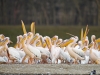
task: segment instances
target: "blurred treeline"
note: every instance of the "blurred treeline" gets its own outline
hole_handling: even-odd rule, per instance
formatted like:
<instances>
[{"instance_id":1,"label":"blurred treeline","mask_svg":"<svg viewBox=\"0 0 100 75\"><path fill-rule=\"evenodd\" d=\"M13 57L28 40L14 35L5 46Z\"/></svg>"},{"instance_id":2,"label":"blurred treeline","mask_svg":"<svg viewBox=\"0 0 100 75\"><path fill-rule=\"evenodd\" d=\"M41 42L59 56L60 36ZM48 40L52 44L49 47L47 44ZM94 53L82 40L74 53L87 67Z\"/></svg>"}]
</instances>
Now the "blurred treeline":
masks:
<instances>
[{"instance_id":1,"label":"blurred treeline","mask_svg":"<svg viewBox=\"0 0 100 75\"><path fill-rule=\"evenodd\" d=\"M23 20L25 24L29 24L34 21L36 24L37 25L79 25L81 26L89 24L88 25L96 26L100 25L100 0L0 0L0 25L17 25L21 24L21 20Z\"/></svg>"}]
</instances>

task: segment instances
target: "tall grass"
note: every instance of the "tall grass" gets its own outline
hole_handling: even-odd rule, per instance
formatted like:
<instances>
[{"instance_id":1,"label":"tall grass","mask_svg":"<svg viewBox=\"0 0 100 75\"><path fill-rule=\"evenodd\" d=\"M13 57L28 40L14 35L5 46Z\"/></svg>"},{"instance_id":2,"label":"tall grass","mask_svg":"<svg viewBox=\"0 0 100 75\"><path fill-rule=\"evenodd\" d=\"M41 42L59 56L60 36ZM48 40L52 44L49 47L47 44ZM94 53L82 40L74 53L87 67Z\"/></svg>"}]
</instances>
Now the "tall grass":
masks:
<instances>
[{"instance_id":1,"label":"tall grass","mask_svg":"<svg viewBox=\"0 0 100 75\"><path fill-rule=\"evenodd\" d=\"M36 30L35 32L38 33L43 36L48 36L53 37L54 35L58 35L59 37L60 38L65 39L69 39L71 36L65 33L70 33L79 37L80 40L80 37L81 29L82 27L85 32L85 26L81 27L75 26L35 26ZM0 34L4 34L6 37L10 37L11 41L13 41L13 44L9 44L12 46L15 45L17 38L15 38L19 35L23 35L23 33L21 25L19 26L20 25L16 26L0 26ZM98 38L100 37L100 27L96 27L91 26L87 27L90 29L88 35L89 39L91 39L91 35L94 35L92 34L96 35L97 39ZM27 26L26 27L27 32L31 31L30 30L30 26L29 25Z\"/></svg>"}]
</instances>

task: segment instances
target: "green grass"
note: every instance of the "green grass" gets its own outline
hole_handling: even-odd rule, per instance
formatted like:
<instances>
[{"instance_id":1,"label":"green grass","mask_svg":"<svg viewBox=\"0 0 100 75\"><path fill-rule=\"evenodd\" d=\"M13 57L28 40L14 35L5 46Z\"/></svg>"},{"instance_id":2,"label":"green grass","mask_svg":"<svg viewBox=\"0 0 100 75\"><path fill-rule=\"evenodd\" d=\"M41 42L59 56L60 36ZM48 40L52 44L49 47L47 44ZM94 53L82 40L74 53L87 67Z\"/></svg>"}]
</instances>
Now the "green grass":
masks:
<instances>
[{"instance_id":1,"label":"green grass","mask_svg":"<svg viewBox=\"0 0 100 75\"><path fill-rule=\"evenodd\" d=\"M60 38L65 39L69 39L71 36L65 33L70 33L74 35L77 35L79 38L80 40L80 32L82 27L84 31L85 29L85 25L84 27L74 26L35 26L36 30L36 33L38 33L43 36L48 36L53 37L54 35L58 35L59 37ZM16 43L17 38L15 38L19 35L23 35L23 33L21 25L19 26L20 25L16 26L0 26L0 34L4 34L6 37L10 37L11 41L13 41L13 44L9 44L12 46ZM98 38L100 37L100 27L96 27L91 26L87 27L90 29L88 35L89 39L92 37L90 36L94 34L95 36L96 34L97 39ZM26 27L27 32L31 31L30 30L30 26L28 24Z\"/></svg>"}]
</instances>

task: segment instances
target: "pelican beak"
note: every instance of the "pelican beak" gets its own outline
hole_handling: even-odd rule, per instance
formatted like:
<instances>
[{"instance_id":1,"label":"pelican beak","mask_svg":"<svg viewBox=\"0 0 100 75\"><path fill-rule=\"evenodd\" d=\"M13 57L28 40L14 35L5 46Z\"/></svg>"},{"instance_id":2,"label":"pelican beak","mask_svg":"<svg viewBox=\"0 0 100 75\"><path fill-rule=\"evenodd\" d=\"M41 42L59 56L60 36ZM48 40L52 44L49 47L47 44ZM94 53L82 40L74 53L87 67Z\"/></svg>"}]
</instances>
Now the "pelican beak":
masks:
<instances>
[{"instance_id":1,"label":"pelican beak","mask_svg":"<svg viewBox=\"0 0 100 75\"><path fill-rule=\"evenodd\" d=\"M96 41L95 39L95 42L100 42L100 38L99 37Z\"/></svg>"},{"instance_id":2,"label":"pelican beak","mask_svg":"<svg viewBox=\"0 0 100 75\"><path fill-rule=\"evenodd\" d=\"M46 42L43 43L43 48L47 47L46 46Z\"/></svg>"},{"instance_id":3,"label":"pelican beak","mask_svg":"<svg viewBox=\"0 0 100 75\"><path fill-rule=\"evenodd\" d=\"M24 42L27 38L28 37L24 37L23 39L22 37L22 41L21 39L20 44L22 44L22 47L24 47Z\"/></svg>"},{"instance_id":4,"label":"pelican beak","mask_svg":"<svg viewBox=\"0 0 100 75\"><path fill-rule=\"evenodd\" d=\"M56 42L57 45L61 44L62 40L58 39L57 44Z\"/></svg>"},{"instance_id":5,"label":"pelican beak","mask_svg":"<svg viewBox=\"0 0 100 75\"><path fill-rule=\"evenodd\" d=\"M82 39L82 43L83 43L89 31L88 26L87 24L86 29L84 33L84 35Z\"/></svg>"},{"instance_id":6,"label":"pelican beak","mask_svg":"<svg viewBox=\"0 0 100 75\"><path fill-rule=\"evenodd\" d=\"M87 24L86 29L84 34L84 38L86 38L87 33L88 29L88 25Z\"/></svg>"},{"instance_id":7,"label":"pelican beak","mask_svg":"<svg viewBox=\"0 0 100 75\"><path fill-rule=\"evenodd\" d=\"M32 22L31 25L31 31L33 34L34 36L35 34L35 22Z\"/></svg>"},{"instance_id":8,"label":"pelican beak","mask_svg":"<svg viewBox=\"0 0 100 75\"><path fill-rule=\"evenodd\" d=\"M5 37L2 33L1 39L4 40Z\"/></svg>"},{"instance_id":9,"label":"pelican beak","mask_svg":"<svg viewBox=\"0 0 100 75\"><path fill-rule=\"evenodd\" d=\"M58 37L55 36L50 39L52 40L50 41L57 40Z\"/></svg>"},{"instance_id":10,"label":"pelican beak","mask_svg":"<svg viewBox=\"0 0 100 75\"><path fill-rule=\"evenodd\" d=\"M38 40L38 43L37 41L36 46L40 46L38 45L42 46L42 44L40 40Z\"/></svg>"},{"instance_id":11,"label":"pelican beak","mask_svg":"<svg viewBox=\"0 0 100 75\"><path fill-rule=\"evenodd\" d=\"M54 46L54 43L58 38L59 37L55 36L51 38L52 43Z\"/></svg>"},{"instance_id":12,"label":"pelican beak","mask_svg":"<svg viewBox=\"0 0 100 75\"><path fill-rule=\"evenodd\" d=\"M100 45L98 45L98 48L100 52Z\"/></svg>"},{"instance_id":13,"label":"pelican beak","mask_svg":"<svg viewBox=\"0 0 100 75\"><path fill-rule=\"evenodd\" d=\"M11 41L10 39L10 43L14 43Z\"/></svg>"},{"instance_id":14,"label":"pelican beak","mask_svg":"<svg viewBox=\"0 0 100 75\"><path fill-rule=\"evenodd\" d=\"M1 45L2 46L6 43L4 42L2 42Z\"/></svg>"},{"instance_id":15,"label":"pelican beak","mask_svg":"<svg viewBox=\"0 0 100 75\"><path fill-rule=\"evenodd\" d=\"M0 47L2 45L3 41L0 41Z\"/></svg>"},{"instance_id":16,"label":"pelican beak","mask_svg":"<svg viewBox=\"0 0 100 75\"><path fill-rule=\"evenodd\" d=\"M14 48L17 48L18 44L17 42L14 46Z\"/></svg>"},{"instance_id":17,"label":"pelican beak","mask_svg":"<svg viewBox=\"0 0 100 75\"><path fill-rule=\"evenodd\" d=\"M49 38L45 38L46 45L47 45L50 50L51 48Z\"/></svg>"},{"instance_id":18,"label":"pelican beak","mask_svg":"<svg viewBox=\"0 0 100 75\"><path fill-rule=\"evenodd\" d=\"M94 45L92 43L87 46L90 48Z\"/></svg>"},{"instance_id":19,"label":"pelican beak","mask_svg":"<svg viewBox=\"0 0 100 75\"><path fill-rule=\"evenodd\" d=\"M85 52L87 49L85 46L82 50Z\"/></svg>"},{"instance_id":20,"label":"pelican beak","mask_svg":"<svg viewBox=\"0 0 100 75\"><path fill-rule=\"evenodd\" d=\"M98 58L95 62L96 64L100 64L100 60Z\"/></svg>"},{"instance_id":21,"label":"pelican beak","mask_svg":"<svg viewBox=\"0 0 100 75\"><path fill-rule=\"evenodd\" d=\"M81 42L83 39L83 27L81 30Z\"/></svg>"},{"instance_id":22,"label":"pelican beak","mask_svg":"<svg viewBox=\"0 0 100 75\"><path fill-rule=\"evenodd\" d=\"M35 35L31 41L30 44L33 44L35 41L36 40L39 38L39 35Z\"/></svg>"},{"instance_id":23,"label":"pelican beak","mask_svg":"<svg viewBox=\"0 0 100 75\"><path fill-rule=\"evenodd\" d=\"M27 38L28 39L31 37L28 35Z\"/></svg>"},{"instance_id":24,"label":"pelican beak","mask_svg":"<svg viewBox=\"0 0 100 75\"><path fill-rule=\"evenodd\" d=\"M22 27L24 34L28 33L26 31L26 30L25 26L22 20L21 19Z\"/></svg>"},{"instance_id":25,"label":"pelican beak","mask_svg":"<svg viewBox=\"0 0 100 75\"><path fill-rule=\"evenodd\" d=\"M71 43L75 40L71 39L67 41L61 44L60 43L60 47L64 47L69 46L67 45Z\"/></svg>"}]
</instances>

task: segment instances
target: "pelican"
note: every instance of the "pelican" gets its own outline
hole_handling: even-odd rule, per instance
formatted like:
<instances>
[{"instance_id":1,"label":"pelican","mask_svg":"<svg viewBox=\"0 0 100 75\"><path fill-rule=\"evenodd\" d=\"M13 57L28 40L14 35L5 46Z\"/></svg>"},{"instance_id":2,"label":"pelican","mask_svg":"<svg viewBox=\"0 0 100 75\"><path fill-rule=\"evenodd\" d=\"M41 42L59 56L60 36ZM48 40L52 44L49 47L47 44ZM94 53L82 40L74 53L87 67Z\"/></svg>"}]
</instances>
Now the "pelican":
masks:
<instances>
[{"instance_id":1,"label":"pelican","mask_svg":"<svg viewBox=\"0 0 100 75\"><path fill-rule=\"evenodd\" d=\"M90 57L91 63L100 64L100 58L98 58L98 56L93 52L91 48L90 49Z\"/></svg>"},{"instance_id":2,"label":"pelican","mask_svg":"<svg viewBox=\"0 0 100 75\"><path fill-rule=\"evenodd\" d=\"M25 35L27 36L26 43L23 44L26 50L26 48L29 50L28 53L31 52L30 55L31 53L34 54L35 58L34 56L34 59L41 59L41 54L39 50L34 46L30 45L30 42L33 36L33 33L31 32L27 32L29 33ZM23 59L24 62L25 59L27 58ZM24 49L23 48L23 50L24 50ZM25 51L25 53L26 53L26 52ZM26 57L26 56L25 55L25 57ZM31 59L31 61L32 61L32 60ZM34 63L35 63L35 62L34 61Z\"/></svg>"},{"instance_id":3,"label":"pelican","mask_svg":"<svg viewBox=\"0 0 100 75\"><path fill-rule=\"evenodd\" d=\"M26 54L22 60L22 62L23 64L26 59L27 57L28 59L28 64L32 64L36 62L32 61L35 59L35 55L30 51L29 50L27 47L26 43L27 41L27 34L25 34L24 33L23 38L21 41L23 51L24 49L25 54Z\"/></svg>"},{"instance_id":4,"label":"pelican","mask_svg":"<svg viewBox=\"0 0 100 75\"><path fill-rule=\"evenodd\" d=\"M24 36L20 35L18 36L17 37L17 42L14 47L14 48L18 49L16 48L21 49L22 45L21 46L20 41L21 41L23 37Z\"/></svg>"},{"instance_id":5,"label":"pelican","mask_svg":"<svg viewBox=\"0 0 100 75\"><path fill-rule=\"evenodd\" d=\"M64 51L62 48L60 52L60 58L59 56L60 59L69 63L70 63L72 59L69 53L67 52L69 51Z\"/></svg>"},{"instance_id":6,"label":"pelican","mask_svg":"<svg viewBox=\"0 0 100 75\"><path fill-rule=\"evenodd\" d=\"M81 49L74 47L71 49L80 56L83 57L85 57L85 55L84 51L80 48ZM74 36L76 40L77 41L78 41L78 37L76 36Z\"/></svg>"},{"instance_id":7,"label":"pelican","mask_svg":"<svg viewBox=\"0 0 100 75\"><path fill-rule=\"evenodd\" d=\"M19 63L21 63L22 58L19 53L17 49L13 47L8 47L9 59L10 60L12 60L14 64L15 61Z\"/></svg>"},{"instance_id":8,"label":"pelican","mask_svg":"<svg viewBox=\"0 0 100 75\"><path fill-rule=\"evenodd\" d=\"M96 41L96 37L97 36L93 35L91 37L91 42L92 46L94 49L98 49L98 47L96 46L98 46Z\"/></svg>"},{"instance_id":9,"label":"pelican","mask_svg":"<svg viewBox=\"0 0 100 75\"><path fill-rule=\"evenodd\" d=\"M43 43L45 42L43 37L41 36L40 35L41 46L35 47L39 50L40 50L41 53L42 63L48 63L47 60L50 56L50 52L48 48L47 47L43 47Z\"/></svg>"},{"instance_id":10,"label":"pelican","mask_svg":"<svg viewBox=\"0 0 100 75\"><path fill-rule=\"evenodd\" d=\"M5 36L2 34L0 34L0 41L4 40Z\"/></svg>"},{"instance_id":11,"label":"pelican","mask_svg":"<svg viewBox=\"0 0 100 75\"><path fill-rule=\"evenodd\" d=\"M8 37L6 37L4 43L6 44L3 45L5 49L3 50L7 49L6 50L8 54L9 59L7 60L14 60L12 61L17 60L20 58L17 52L16 53L14 49L10 49L12 48L7 46L9 45L6 45L10 42L10 38Z\"/></svg>"},{"instance_id":12,"label":"pelican","mask_svg":"<svg viewBox=\"0 0 100 75\"><path fill-rule=\"evenodd\" d=\"M33 37L33 33L31 32L29 32L27 36L28 36L27 43L26 44L28 49L33 53L34 53L34 54L37 58L41 59L41 55L40 51L35 47L37 46L34 46L30 45L30 43ZM40 39L40 36L39 37ZM35 39L35 41L36 41L36 40Z\"/></svg>"},{"instance_id":13,"label":"pelican","mask_svg":"<svg viewBox=\"0 0 100 75\"><path fill-rule=\"evenodd\" d=\"M72 38L71 36L70 41L73 41L67 45L69 46L66 46L66 50L67 50L71 57L75 59L74 63L76 63L78 59L79 60L84 60L84 58L80 56L72 50L73 48L71 46L76 43L76 40L73 36Z\"/></svg>"},{"instance_id":14,"label":"pelican","mask_svg":"<svg viewBox=\"0 0 100 75\"><path fill-rule=\"evenodd\" d=\"M60 48L58 47L56 47L55 43L53 46L51 40L49 36L45 36L44 39L46 42L48 47L51 54L51 57L52 63L57 63L58 57L59 59L60 52Z\"/></svg>"},{"instance_id":15,"label":"pelican","mask_svg":"<svg viewBox=\"0 0 100 75\"><path fill-rule=\"evenodd\" d=\"M9 37L5 37L3 42L0 48L0 56L4 57L5 55L8 59L9 55L7 48L8 50L8 44L12 41L10 41Z\"/></svg>"}]
</instances>

